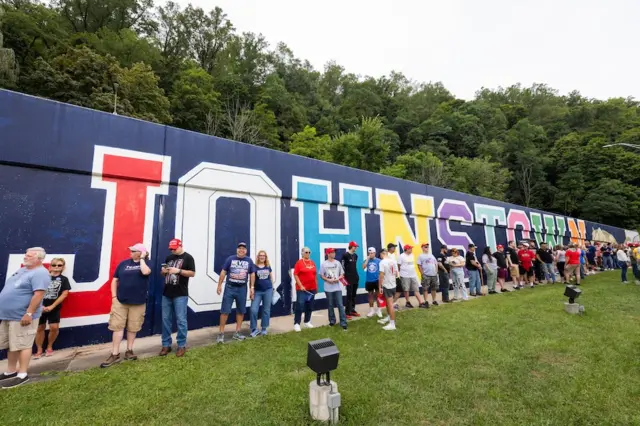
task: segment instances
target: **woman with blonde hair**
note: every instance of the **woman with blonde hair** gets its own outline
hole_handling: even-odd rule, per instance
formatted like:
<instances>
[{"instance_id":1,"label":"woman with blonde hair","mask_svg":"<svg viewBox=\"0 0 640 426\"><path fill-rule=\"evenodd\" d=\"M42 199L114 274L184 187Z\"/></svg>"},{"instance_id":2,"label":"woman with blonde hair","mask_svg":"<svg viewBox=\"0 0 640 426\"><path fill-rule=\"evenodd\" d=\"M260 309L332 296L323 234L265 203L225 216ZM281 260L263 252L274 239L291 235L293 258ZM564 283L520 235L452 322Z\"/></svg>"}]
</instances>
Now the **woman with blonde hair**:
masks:
<instances>
[{"instance_id":1,"label":"woman with blonde hair","mask_svg":"<svg viewBox=\"0 0 640 426\"><path fill-rule=\"evenodd\" d=\"M51 280L43 299L43 307L35 339L37 350L34 359L40 359L43 355L43 346L45 338L45 333L47 322L49 325L49 330L46 354L47 357L53 355L53 345L58 336L59 331L60 315L62 304L71 289L69 279L63 275L66 264L64 259L60 258L53 258L50 264L49 272Z\"/></svg>"},{"instance_id":2,"label":"woman with blonde hair","mask_svg":"<svg viewBox=\"0 0 640 426\"><path fill-rule=\"evenodd\" d=\"M260 250L257 254L255 262L255 272L256 276L252 302L250 309L250 321L251 337L256 337L261 334L266 336L269 325L272 301L273 293L275 285L275 281L273 272L267 254L265 250ZM257 320L261 302L262 304L261 329L260 331L257 326Z\"/></svg>"}]
</instances>

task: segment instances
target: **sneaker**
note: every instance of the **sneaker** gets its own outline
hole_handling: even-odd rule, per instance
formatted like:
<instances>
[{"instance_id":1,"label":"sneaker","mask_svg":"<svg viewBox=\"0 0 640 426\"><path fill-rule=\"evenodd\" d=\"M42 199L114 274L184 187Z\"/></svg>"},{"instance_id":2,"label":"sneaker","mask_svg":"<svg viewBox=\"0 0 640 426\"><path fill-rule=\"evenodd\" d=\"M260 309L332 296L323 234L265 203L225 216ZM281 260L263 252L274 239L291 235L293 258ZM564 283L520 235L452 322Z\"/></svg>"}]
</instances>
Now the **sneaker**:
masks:
<instances>
[{"instance_id":1,"label":"sneaker","mask_svg":"<svg viewBox=\"0 0 640 426\"><path fill-rule=\"evenodd\" d=\"M530 288L534 288L534 284L530 284Z\"/></svg>"},{"instance_id":2,"label":"sneaker","mask_svg":"<svg viewBox=\"0 0 640 426\"><path fill-rule=\"evenodd\" d=\"M388 323L390 320L389 316L384 318L377 321L378 323L383 325Z\"/></svg>"},{"instance_id":3,"label":"sneaker","mask_svg":"<svg viewBox=\"0 0 640 426\"><path fill-rule=\"evenodd\" d=\"M101 364L100 367L102 368L106 368L111 366L121 361L120 354L115 355L111 354L106 361Z\"/></svg>"},{"instance_id":4,"label":"sneaker","mask_svg":"<svg viewBox=\"0 0 640 426\"><path fill-rule=\"evenodd\" d=\"M515 286L514 288L515 290L519 290L522 288L519 286Z\"/></svg>"},{"instance_id":5,"label":"sneaker","mask_svg":"<svg viewBox=\"0 0 640 426\"><path fill-rule=\"evenodd\" d=\"M395 311L399 311L400 309L399 310L399 306L398 304L394 304L393 307Z\"/></svg>"},{"instance_id":6,"label":"sneaker","mask_svg":"<svg viewBox=\"0 0 640 426\"><path fill-rule=\"evenodd\" d=\"M161 352L160 350L159 356L165 356L172 351L171 347L162 347Z\"/></svg>"},{"instance_id":7,"label":"sneaker","mask_svg":"<svg viewBox=\"0 0 640 426\"><path fill-rule=\"evenodd\" d=\"M268 332L266 329L264 329L261 331L261 335L263 336L267 336Z\"/></svg>"},{"instance_id":8,"label":"sneaker","mask_svg":"<svg viewBox=\"0 0 640 426\"><path fill-rule=\"evenodd\" d=\"M430 306L426 303L423 303L419 305L419 308L428 309L429 307Z\"/></svg>"},{"instance_id":9,"label":"sneaker","mask_svg":"<svg viewBox=\"0 0 640 426\"><path fill-rule=\"evenodd\" d=\"M383 330L387 330L388 331L392 330L396 330L395 324L391 324L391 323L383 327Z\"/></svg>"},{"instance_id":10,"label":"sneaker","mask_svg":"<svg viewBox=\"0 0 640 426\"><path fill-rule=\"evenodd\" d=\"M314 328L313 324L310 322L306 322L305 324L304 322L304 327L307 328Z\"/></svg>"},{"instance_id":11,"label":"sneaker","mask_svg":"<svg viewBox=\"0 0 640 426\"><path fill-rule=\"evenodd\" d=\"M630 282L626 281L623 281L623 284L627 284Z\"/></svg>"},{"instance_id":12,"label":"sneaker","mask_svg":"<svg viewBox=\"0 0 640 426\"><path fill-rule=\"evenodd\" d=\"M39 353L37 353L33 355L33 359L36 360L42 359L41 358L45 355L41 352Z\"/></svg>"},{"instance_id":13,"label":"sneaker","mask_svg":"<svg viewBox=\"0 0 640 426\"><path fill-rule=\"evenodd\" d=\"M301 328L299 324L294 324L294 331L299 332L301 331Z\"/></svg>"},{"instance_id":14,"label":"sneaker","mask_svg":"<svg viewBox=\"0 0 640 426\"><path fill-rule=\"evenodd\" d=\"M505 292L509 292L510 291L505 288L502 288L500 291L500 292L505 293Z\"/></svg>"},{"instance_id":15,"label":"sneaker","mask_svg":"<svg viewBox=\"0 0 640 426\"><path fill-rule=\"evenodd\" d=\"M410 302L407 301L405 305L405 308L409 309L414 307L413 306Z\"/></svg>"},{"instance_id":16,"label":"sneaker","mask_svg":"<svg viewBox=\"0 0 640 426\"><path fill-rule=\"evenodd\" d=\"M127 361L133 361L137 360L137 356L134 354L133 350L127 350L125 353L124 360Z\"/></svg>"},{"instance_id":17,"label":"sneaker","mask_svg":"<svg viewBox=\"0 0 640 426\"><path fill-rule=\"evenodd\" d=\"M352 313L351 311L351 316L358 317L362 316L358 313L359 312L354 311Z\"/></svg>"},{"instance_id":18,"label":"sneaker","mask_svg":"<svg viewBox=\"0 0 640 426\"><path fill-rule=\"evenodd\" d=\"M434 302L433 300L432 305L437 306L439 305L439 302L435 301Z\"/></svg>"},{"instance_id":19,"label":"sneaker","mask_svg":"<svg viewBox=\"0 0 640 426\"><path fill-rule=\"evenodd\" d=\"M347 326L343 327L343 332L347 332L347 327L345 327Z\"/></svg>"},{"instance_id":20,"label":"sneaker","mask_svg":"<svg viewBox=\"0 0 640 426\"><path fill-rule=\"evenodd\" d=\"M29 381L29 377L27 375L23 378L17 377L17 376L13 378L8 380L3 380L1 386L4 389L8 389L16 387L21 385Z\"/></svg>"},{"instance_id":21,"label":"sneaker","mask_svg":"<svg viewBox=\"0 0 640 426\"><path fill-rule=\"evenodd\" d=\"M468 296L472 297L476 297L476 296L475 292L474 294L471 294Z\"/></svg>"},{"instance_id":22,"label":"sneaker","mask_svg":"<svg viewBox=\"0 0 640 426\"><path fill-rule=\"evenodd\" d=\"M186 347L179 347L176 353L176 357L183 357L186 352Z\"/></svg>"},{"instance_id":23,"label":"sneaker","mask_svg":"<svg viewBox=\"0 0 640 426\"><path fill-rule=\"evenodd\" d=\"M17 372L13 372L15 373L5 374L0 374L0 381L11 379L17 377Z\"/></svg>"},{"instance_id":24,"label":"sneaker","mask_svg":"<svg viewBox=\"0 0 640 426\"><path fill-rule=\"evenodd\" d=\"M257 329L253 330L250 334L250 337L254 338L258 336L260 333L261 332Z\"/></svg>"},{"instance_id":25,"label":"sneaker","mask_svg":"<svg viewBox=\"0 0 640 426\"><path fill-rule=\"evenodd\" d=\"M379 308L376 312L376 315L380 318L384 317L383 316L382 312Z\"/></svg>"},{"instance_id":26,"label":"sneaker","mask_svg":"<svg viewBox=\"0 0 640 426\"><path fill-rule=\"evenodd\" d=\"M45 353L45 357L49 357L53 356L54 351L51 349L47 349Z\"/></svg>"},{"instance_id":27,"label":"sneaker","mask_svg":"<svg viewBox=\"0 0 640 426\"><path fill-rule=\"evenodd\" d=\"M246 338L247 337L239 333L241 332L237 332L232 336L233 340L242 341L244 341Z\"/></svg>"},{"instance_id":28,"label":"sneaker","mask_svg":"<svg viewBox=\"0 0 640 426\"><path fill-rule=\"evenodd\" d=\"M216 342L218 344L223 344L224 342L224 334L220 333L219 333L217 337Z\"/></svg>"},{"instance_id":29,"label":"sneaker","mask_svg":"<svg viewBox=\"0 0 640 426\"><path fill-rule=\"evenodd\" d=\"M347 320L352 320L353 318L351 314L347 314L345 315Z\"/></svg>"},{"instance_id":30,"label":"sneaker","mask_svg":"<svg viewBox=\"0 0 640 426\"><path fill-rule=\"evenodd\" d=\"M374 316L375 314L376 313L372 310L370 310L367 315L368 318L370 318Z\"/></svg>"}]
</instances>

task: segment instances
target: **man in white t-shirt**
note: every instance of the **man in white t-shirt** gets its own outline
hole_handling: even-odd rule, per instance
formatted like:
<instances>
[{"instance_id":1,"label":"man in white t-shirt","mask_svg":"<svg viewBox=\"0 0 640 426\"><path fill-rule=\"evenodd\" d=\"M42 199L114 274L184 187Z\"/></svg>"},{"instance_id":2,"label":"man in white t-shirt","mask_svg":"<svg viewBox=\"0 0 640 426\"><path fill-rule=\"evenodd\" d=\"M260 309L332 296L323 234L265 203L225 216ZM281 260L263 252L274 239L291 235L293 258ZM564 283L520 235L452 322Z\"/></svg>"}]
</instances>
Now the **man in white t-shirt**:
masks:
<instances>
[{"instance_id":1,"label":"man in white t-shirt","mask_svg":"<svg viewBox=\"0 0 640 426\"><path fill-rule=\"evenodd\" d=\"M395 330L395 310L392 302L396 292L396 279L398 274L396 261L389 258L386 249L382 248L380 251L380 255L381 261L379 267L379 294L382 294L386 301L387 316L379 321L377 322L384 325L383 330Z\"/></svg>"},{"instance_id":2,"label":"man in white t-shirt","mask_svg":"<svg viewBox=\"0 0 640 426\"><path fill-rule=\"evenodd\" d=\"M344 270L341 263L335 260L335 249L328 247L325 251L327 258L321 265L319 274L324 282L324 290L328 305L328 309L329 325L332 326L336 324L335 308L338 308L340 324L345 331L347 330L347 320L342 300L342 285L339 279L344 277Z\"/></svg>"},{"instance_id":3,"label":"man in white t-shirt","mask_svg":"<svg viewBox=\"0 0 640 426\"><path fill-rule=\"evenodd\" d=\"M437 295L438 283L438 262L434 255L430 253L429 247L429 243L424 243L421 247L423 252L418 257L417 261L421 276L421 283L426 307L429 308L428 297L429 291L432 296L432 304L435 306L439 305L436 299Z\"/></svg>"},{"instance_id":4,"label":"man in white t-shirt","mask_svg":"<svg viewBox=\"0 0 640 426\"><path fill-rule=\"evenodd\" d=\"M413 306L409 300L409 293L413 292L419 304L418 306L424 308L428 307L425 305L419 290L419 283L416 271L414 257L412 251L413 247L409 245L403 246L404 252L398 257L398 263L399 273L406 302L406 308L412 308Z\"/></svg>"}]
</instances>

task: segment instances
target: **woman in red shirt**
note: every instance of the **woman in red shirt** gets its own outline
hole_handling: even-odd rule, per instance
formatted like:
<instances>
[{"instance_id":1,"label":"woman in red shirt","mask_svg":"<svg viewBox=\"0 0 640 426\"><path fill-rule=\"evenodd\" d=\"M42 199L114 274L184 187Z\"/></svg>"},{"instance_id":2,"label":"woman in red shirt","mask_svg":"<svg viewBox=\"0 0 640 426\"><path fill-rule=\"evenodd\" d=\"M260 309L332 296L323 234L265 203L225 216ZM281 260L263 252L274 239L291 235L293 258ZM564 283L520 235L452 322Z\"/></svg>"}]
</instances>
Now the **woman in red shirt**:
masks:
<instances>
[{"instance_id":1,"label":"woman in red shirt","mask_svg":"<svg viewBox=\"0 0 640 426\"><path fill-rule=\"evenodd\" d=\"M572 275L575 274L576 278L576 284L580 286L580 250L576 249L576 244L569 244L569 249L567 250L565 255L566 259L565 272L565 279L568 284Z\"/></svg>"},{"instance_id":2,"label":"woman in red shirt","mask_svg":"<svg viewBox=\"0 0 640 426\"><path fill-rule=\"evenodd\" d=\"M311 250L305 246L302 250L302 258L297 261L294 268L294 275L296 290L296 302L294 318L294 330L298 332L301 331L300 325L303 309L305 316L304 326L308 328L314 328L310 321L313 308L314 297L317 292L317 269L315 263L310 258Z\"/></svg>"}]
</instances>

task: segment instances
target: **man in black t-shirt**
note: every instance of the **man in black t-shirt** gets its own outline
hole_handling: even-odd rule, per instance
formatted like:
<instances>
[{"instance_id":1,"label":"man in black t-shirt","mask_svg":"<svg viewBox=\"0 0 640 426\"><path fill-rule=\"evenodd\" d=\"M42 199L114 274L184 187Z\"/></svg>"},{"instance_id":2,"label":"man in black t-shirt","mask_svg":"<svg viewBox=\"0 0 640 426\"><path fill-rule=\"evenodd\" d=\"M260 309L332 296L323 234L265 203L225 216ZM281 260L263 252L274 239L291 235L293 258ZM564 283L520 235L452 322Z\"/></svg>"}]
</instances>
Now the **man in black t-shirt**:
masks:
<instances>
[{"instance_id":1,"label":"man in black t-shirt","mask_svg":"<svg viewBox=\"0 0 640 426\"><path fill-rule=\"evenodd\" d=\"M553 266L554 259L552 251L548 247L547 242L541 243L541 247L537 250L536 255L537 260L540 262L544 278L543 282L546 283L550 278L554 284L555 283L555 279L554 264Z\"/></svg>"},{"instance_id":2,"label":"man in black t-shirt","mask_svg":"<svg viewBox=\"0 0 640 426\"><path fill-rule=\"evenodd\" d=\"M442 301L445 303L450 303L449 292L450 278L450 267L447 262L448 253L447 255L448 249L446 245L442 245L440 249L440 253L435 256L438 263L438 275L439 285L442 295Z\"/></svg>"},{"instance_id":3,"label":"man in black t-shirt","mask_svg":"<svg viewBox=\"0 0 640 426\"><path fill-rule=\"evenodd\" d=\"M59 334L59 324L61 320L61 313L62 305L71 290L70 280L62 274L66 265L65 259L59 258L55 258L51 260L49 269L51 280L47 290L43 298L43 309L40 317L35 339L35 344L37 349L33 359L38 359L43 356L43 346L45 338L45 332L47 323L49 324L48 345L46 351L46 356L53 355L53 345Z\"/></svg>"},{"instance_id":4,"label":"man in black t-shirt","mask_svg":"<svg viewBox=\"0 0 640 426\"><path fill-rule=\"evenodd\" d=\"M508 262L508 255L506 254L502 245L497 245L497 251L492 255L496 260L498 269L497 280L501 288L501 292L508 292L505 286L505 282L507 278Z\"/></svg>"},{"instance_id":5,"label":"man in black t-shirt","mask_svg":"<svg viewBox=\"0 0 640 426\"><path fill-rule=\"evenodd\" d=\"M475 252L477 247L473 244L468 244L468 250L465 256L465 266L468 271L469 275L469 292L470 296L476 296L478 297L483 296L482 289L481 279L480 274L480 264L477 259Z\"/></svg>"},{"instance_id":6,"label":"man in black t-shirt","mask_svg":"<svg viewBox=\"0 0 640 426\"><path fill-rule=\"evenodd\" d=\"M344 270L344 277L349 284L347 287L347 291L345 307L345 311L347 319L351 319L353 316L358 317L361 315L356 312L356 300L359 281L358 268L358 256L355 252L359 245L353 241L348 244L348 250L343 255L341 259L342 266Z\"/></svg>"},{"instance_id":7,"label":"man in black t-shirt","mask_svg":"<svg viewBox=\"0 0 640 426\"><path fill-rule=\"evenodd\" d=\"M189 278L195 276L195 261L191 255L185 252L179 239L172 239L169 244L170 255L166 259L162 267L162 273L165 277L165 282L162 300L162 348L159 356L165 356L171 351L173 318L175 314L178 331L177 338L178 349L175 356L182 357L186 351L187 327L188 285Z\"/></svg>"},{"instance_id":8,"label":"man in black t-shirt","mask_svg":"<svg viewBox=\"0 0 640 426\"><path fill-rule=\"evenodd\" d=\"M520 277L519 268L520 260L519 262L518 252L515 241L509 241L507 249L507 256L509 273L513 281L513 288L518 290L522 287L519 285Z\"/></svg>"}]
</instances>

